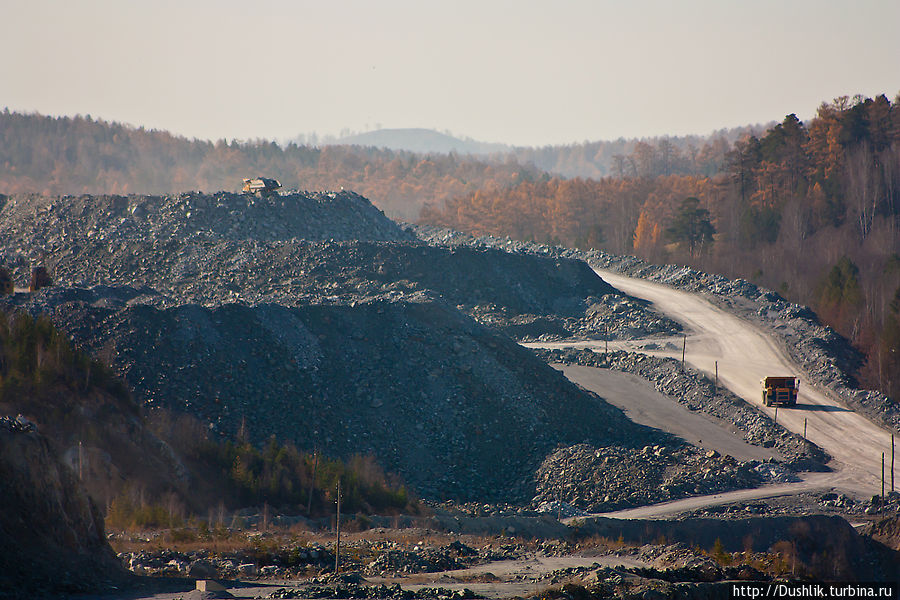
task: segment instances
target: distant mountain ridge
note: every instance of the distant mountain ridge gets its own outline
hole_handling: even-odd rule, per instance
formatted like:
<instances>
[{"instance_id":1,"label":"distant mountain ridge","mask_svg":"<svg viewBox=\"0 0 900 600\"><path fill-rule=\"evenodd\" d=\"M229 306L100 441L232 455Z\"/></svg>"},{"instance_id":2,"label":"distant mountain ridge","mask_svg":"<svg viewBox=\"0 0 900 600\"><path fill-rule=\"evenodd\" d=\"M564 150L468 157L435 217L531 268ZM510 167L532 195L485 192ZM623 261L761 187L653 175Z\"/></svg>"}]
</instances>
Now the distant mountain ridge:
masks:
<instances>
[{"instance_id":1,"label":"distant mountain ridge","mask_svg":"<svg viewBox=\"0 0 900 600\"><path fill-rule=\"evenodd\" d=\"M492 143L482 142L468 138L462 139L430 129L418 128L400 128L398 129L382 129L341 137L330 145L347 145L382 148L393 150L401 150L424 154L433 153L440 153L444 154L452 152L479 155L511 151L512 147L501 143Z\"/></svg>"}]
</instances>

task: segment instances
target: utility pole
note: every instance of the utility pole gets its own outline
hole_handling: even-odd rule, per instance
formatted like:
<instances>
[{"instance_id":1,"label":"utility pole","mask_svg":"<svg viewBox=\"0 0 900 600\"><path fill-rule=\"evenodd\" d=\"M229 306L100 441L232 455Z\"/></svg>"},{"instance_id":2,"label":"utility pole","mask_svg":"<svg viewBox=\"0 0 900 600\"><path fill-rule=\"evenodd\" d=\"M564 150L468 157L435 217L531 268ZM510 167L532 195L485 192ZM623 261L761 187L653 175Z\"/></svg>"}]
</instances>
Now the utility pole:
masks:
<instances>
[{"instance_id":1,"label":"utility pole","mask_svg":"<svg viewBox=\"0 0 900 600\"><path fill-rule=\"evenodd\" d=\"M684 366L685 361L686 341L686 336L687 335L683 336L683 342L682 361L682 369Z\"/></svg>"},{"instance_id":2,"label":"utility pole","mask_svg":"<svg viewBox=\"0 0 900 600\"><path fill-rule=\"evenodd\" d=\"M883 501L885 494L885 454L886 453L882 452L882 467L881 472L882 488L882 492L881 496Z\"/></svg>"},{"instance_id":3,"label":"utility pole","mask_svg":"<svg viewBox=\"0 0 900 600\"><path fill-rule=\"evenodd\" d=\"M314 452L314 462L309 492L308 501L307 515L310 516L311 514L311 507L315 483L316 474L318 458L318 450L316 445Z\"/></svg>"},{"instance_id":4,"label":"utility pole","mask_svg":"<svg viewBox=\"0 0 900 600\"><path fill-rule=\"evenodd\" d=\"M807 437L807 418L804 418L804 431L803 436L805 440Z\"/></svg>"},{"instance_id":5,"label":"utility pole","mask_svg":"<svg viewBox=\"0 0 900 600\"><path fill-rule=\"evenodd\" d=\"M340 540L340 515L341 497L340 480L338 480L337 487L337 507L336 530L337 538L336 538L335 561L335 576L339 573Z\"/></svg>"},{"instance_id":6,"label":"utility pole","mask_svg":"<svg viewBox=\"0 0 900 600\"><path fill-rule=\"evenodd\" d=\"M892 433L891 440L891 492L895 492L894 481L894 475L895 453L895 445L894 436Z\"/></svg>"},{"instance_id":7,"label":"utility pole","mask_svg":"<svg viewBox=\"0 0 900 600\"><path fill-rule=\"evenodd\" d=\"M608 323L605 323L605 354L608 354L609 328Z\"/></svg>"},{"instance_id":8,"label":"utility pole","mask_svg":"<svg viewBox=\"0 0 900 600\"><path fill-rule=\"evenodd\" d=\"M774 420L774 425L778 426L777 425L777 421L778 409L777 403L775 407Z\"/></svg>"}]
</instances>

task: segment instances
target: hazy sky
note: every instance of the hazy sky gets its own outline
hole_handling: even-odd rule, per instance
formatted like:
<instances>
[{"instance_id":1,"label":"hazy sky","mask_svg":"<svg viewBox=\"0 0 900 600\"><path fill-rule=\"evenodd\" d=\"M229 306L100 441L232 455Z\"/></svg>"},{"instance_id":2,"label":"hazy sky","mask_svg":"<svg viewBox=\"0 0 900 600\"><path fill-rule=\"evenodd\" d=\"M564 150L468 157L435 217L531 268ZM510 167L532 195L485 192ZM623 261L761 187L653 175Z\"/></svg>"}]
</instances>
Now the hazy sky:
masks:
<instances>
[{"instance_id":1,"label":"hazy sky","mask_svg":"<svg viewBox=\"0 0 900 600\"><path fill-rule=\"evenodd\" d=\"M900 0L659 0L449 1L155 0L0 0L5 30L0 37L0 108L54 115L84 114L205 139L287 138L302 133L336 134L345 127L358 132L377 127L426 127L493 142L538 145L671 134L708 133L716 129L779 119L792 112L809 119L821 102L842 95L886 93L892 101L900 90Z\"/></svg>"}]
</instances>

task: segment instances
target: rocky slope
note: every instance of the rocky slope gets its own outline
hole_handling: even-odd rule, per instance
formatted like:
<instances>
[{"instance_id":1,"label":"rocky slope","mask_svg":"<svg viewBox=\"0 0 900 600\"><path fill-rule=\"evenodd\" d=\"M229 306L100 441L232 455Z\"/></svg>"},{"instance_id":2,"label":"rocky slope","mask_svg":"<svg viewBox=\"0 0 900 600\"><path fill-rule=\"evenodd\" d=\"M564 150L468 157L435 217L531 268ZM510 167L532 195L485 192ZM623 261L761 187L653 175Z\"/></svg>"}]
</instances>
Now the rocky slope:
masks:
<instances>
[{"instance_id":1,"label":"rocky slope","mask_svg":"<svg viewBox=\"0 0 900 600\"><path fill-rule=\"evenodd\" d=\"M27 598L98 590L123 577L122 567L106 541L101 516L72 471L60 462L47 440L30 422L0 416L0 515L0 598Z\"/></svg>"},{"instance_id":2,"label":"rocky slope","mask_svg":"<svg viewBox=\"0 0 900 600\"><path fill-rule=\"evenodd\" d=\"M424 291L461 309L482 322L520 339L584 337L628 337L680 331L680 325L647 310L642 303L629 299L601 280L581 261L512 254L496 250L467 248L450 250L409 242L379 242L357 241L330 242L203 239L128 239L105 242L82 238L43 256L43 261L58 283L81 288L99 285L153 288L159 295L141 300L167 306L189 303L213 307L224 303L297 305L312 304L357 304L379 300L394 301L420 297ZM18 255L16 279L25 282L36 245Z\"/></svg>"},{"instance_id":3,"label":"rocky slope","mask_svg":"<svg viewBox=\"0 0 900 600\"><path fill-rule=\"evenodd\" d=\"M83 288L99 285L153 288L156 305L200 304L211 307L226 303L298 305L311 304L355 304L378 300L416 299L426 290L481 321L521 339L564 337L618 337L680 331L680 325L646 310L642 304L624 296L597 277L582 261L504 252L493 249L431 247L416 240L413 233L388 220L366 200L349 192L287 195L261 199L222 192L214 195L186 194L174 197L108 196L57 197L11 196L0 211L0 254L20 287L26 287L32 267L46 266L59 285Z\"/></svg>"},{"instance_id":4,"label":"rocky slope","mask_svg":"<svg viewBox=\"0 0 900 600\"><path fill-rule=\"evenodd\" d=\"M401 473L416 490L429 497L482 498L531 498L531 475L547 453L559 444L623 445L641 447L648 443L667 443L667 435L630 423L619 410L575 386L527 350L442 303L423 297L420 302L378 301L354 306L311 305L294 307L226 305L208 308L192 304L160 309L145 301L149 291L124 288L82 290L47 288L35 294L18 294L6 300L21 309L48 314L86 349L108 361L133 387L144 404L189 412L224 434L233 435L244 421L253 440L263 443L271 434L310 449L316 446L330 455L374 454L387 468Z\"/></svg>"},{"instance_id":5,"label":"rocky slope","mask_svg":"<svg viewBox=\"0 0 900 600\"><path fill-rule=\"evenodd\" d=\"M57 286L5 299L5 307L48 314L81 345L116 369L144 404L188 412L225 436L233 436L243 422L253 441L261 442L272 436L333 455L372 454L426 497L529 499L533 493L533 472L555 446L581 443L643 447L649 443L666 443L669 437L630 423L619 411L578 388L495 329L501 328L520 336L595 334L611 319L625 327L667 332L678 327L611 289L581 261L511 254L496 250L431 248L388 220L363 199L352 194L294 194L265 199L223 193L156 197L11 197L0 213L0 247L20 283L37 263L48 266Z\"/></svg>"},{"instance_id":6,"label":"rocky slope","mask_svg":"<svg viewBox=\"0 0 900 600\"><path fill-rule=\"evenodd\" d=\"M84 238L100 242L113 243L137 239L144 240L204 238L233 240L254 239L267 241L296 239L315 240L410 240L413 236L399 227L366 199L351 191L296 193L259 198L254 196L224 192L209 194L194 192L170 196L54 196L26 195L0 196L3 205L0 209L0 241L7 249L19 243L27 258L38 260L42 254L51 255Z\"/></svg>"},{"instance_id":7,"label":"rocky slope","mask_svg":"<svg viewBox=\"0 0 900 600\"><path fill-rule=\"evenodd\" d=\"M756 487L764 480L754 468L757 464L738 461L729 456L721 456L714 451L704 453L688 445L679 447L647 446L641 449L610 447L599 448L581 444L558 450L549 456L537 471L537 493L532 503L537 505L547 502L564 502L579 509L591 512L603 512L673 500L687 496L711 494L734 489Z\"/></svg>"}]
</instances>

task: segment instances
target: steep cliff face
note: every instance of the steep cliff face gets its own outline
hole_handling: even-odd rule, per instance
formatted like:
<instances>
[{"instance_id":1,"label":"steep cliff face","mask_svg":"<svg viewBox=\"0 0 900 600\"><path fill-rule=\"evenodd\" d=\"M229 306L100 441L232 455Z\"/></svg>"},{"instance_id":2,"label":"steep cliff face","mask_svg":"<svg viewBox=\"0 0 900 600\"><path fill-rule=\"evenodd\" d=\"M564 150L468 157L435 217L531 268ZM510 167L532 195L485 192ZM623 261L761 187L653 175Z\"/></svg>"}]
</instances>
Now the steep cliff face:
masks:
<instances>
[{"instance_id":1,"label":"steep cliff face","mask_svg":"<svg viewBox=\"0 0 900 600\"><path fill-rule=\"evenodd\" d=\"M102 517L71 469L64 465L53 451L48 440L29 423L2 416L0 420L0 535L0 597L23 598L100 589L125 575L105 537Z\"/></svg>"}]
</instances>

